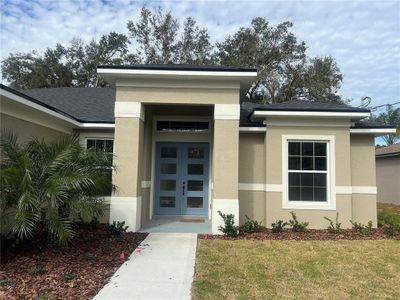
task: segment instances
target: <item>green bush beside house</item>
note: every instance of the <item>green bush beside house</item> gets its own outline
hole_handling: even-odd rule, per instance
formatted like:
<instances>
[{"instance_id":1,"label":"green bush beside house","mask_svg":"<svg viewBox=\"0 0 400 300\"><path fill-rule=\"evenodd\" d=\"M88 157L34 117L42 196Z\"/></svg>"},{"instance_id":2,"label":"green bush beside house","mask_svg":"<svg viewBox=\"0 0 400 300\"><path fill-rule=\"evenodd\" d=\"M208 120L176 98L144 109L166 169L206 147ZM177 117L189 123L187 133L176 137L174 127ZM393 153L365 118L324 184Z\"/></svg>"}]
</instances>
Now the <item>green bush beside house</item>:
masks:
<instances>
[{"instance_id":1,"label":"green bush beside house","mask_svg":"<svg viewBox=\"0 0 400 300\"><path fill-rule=\"evenodd\" d=\"M88 223L94 218L100 217L103 213L103 195L115 188L112 184L109 177L109 171L112 164L112 156L100 150L82 148L77 135L63 137L53 142L45 142L34 138L23 144L18 143L17 136L9 132L3 133L0 142L1 153L0 170L0 196L1 218L10 225L12 237L18 241L31 240L42 237L60 244L66 244L73 237L73 221L78 219Z\"/></svg>"}]
</instances>

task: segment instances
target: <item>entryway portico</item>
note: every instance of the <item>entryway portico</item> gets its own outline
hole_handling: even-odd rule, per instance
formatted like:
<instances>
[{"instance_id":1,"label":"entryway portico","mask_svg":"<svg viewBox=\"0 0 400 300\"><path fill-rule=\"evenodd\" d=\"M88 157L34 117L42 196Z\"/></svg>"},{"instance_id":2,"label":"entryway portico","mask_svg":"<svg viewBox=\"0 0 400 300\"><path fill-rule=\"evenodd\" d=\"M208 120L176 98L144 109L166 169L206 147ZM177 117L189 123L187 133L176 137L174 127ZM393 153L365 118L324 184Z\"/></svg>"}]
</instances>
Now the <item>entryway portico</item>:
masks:
<instances>
[{"instance_id":1,"label":"entryway portico","mask_svg":"<svg viewBox=\"0 0 400 300\"><path fill-rule=\"evenodd\" d=\"M119 189L111 198L110 221L125 221L131 231L136 231L156 216L196 216L211 220L212 232L216 233L221 222L218 211L234 214L237 222L239 214L238 181L240 94L240 84L248 85L256 75L255 69L208 69L194 66L182 69L148 68L141 66L128 68L117 68L99 67L98 72L109 82L115 82L116 88L114 149L116 171L113 175L113 182Z\"/></svg>"}]
</instances>

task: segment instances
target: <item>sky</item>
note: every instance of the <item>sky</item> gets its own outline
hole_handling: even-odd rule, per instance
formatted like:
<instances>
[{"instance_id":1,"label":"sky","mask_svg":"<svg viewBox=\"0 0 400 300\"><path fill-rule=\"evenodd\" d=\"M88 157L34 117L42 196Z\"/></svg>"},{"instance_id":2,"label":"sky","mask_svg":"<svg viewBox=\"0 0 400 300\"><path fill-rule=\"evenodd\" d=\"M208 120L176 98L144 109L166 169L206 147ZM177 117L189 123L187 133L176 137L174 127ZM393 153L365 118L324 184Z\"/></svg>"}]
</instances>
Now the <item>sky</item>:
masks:
<instances>
[{"instance_id":1,"label":"sky","mask_svg":"<svg viewBox=\"0 0 400 300\"><path fill-rule=\"evenodd\" d=\"M6 58L10 52L28 52L32 50L42 51L59 43L66 45L74 37L80 37L86 41L97 39L103 34L113 31L127 33L126 24L128 20L138 20L142 5L150 8L161 7L166 10L171 10L174 16L182 20L189 16L194 17L200 26L208 28L213 41L223 40L228 34L233 34L241 27L249 26L253 17L264 17L274 26L287 20L294 23L292 30L300 41L304 41L308 48L307 52L310 57L332 55L336 60L344 76L344 79L340 93L345 99L353 99L352 105L359 106L361 97L368 96L372 98L372 106L396 102L400 101L400 0L326 1L319 0L309 1L259 1L255 0L247 1L161 1L97 0L41 0L0 0L1 6L0 36L1 59Z\"/></svg>"}]
</instances>

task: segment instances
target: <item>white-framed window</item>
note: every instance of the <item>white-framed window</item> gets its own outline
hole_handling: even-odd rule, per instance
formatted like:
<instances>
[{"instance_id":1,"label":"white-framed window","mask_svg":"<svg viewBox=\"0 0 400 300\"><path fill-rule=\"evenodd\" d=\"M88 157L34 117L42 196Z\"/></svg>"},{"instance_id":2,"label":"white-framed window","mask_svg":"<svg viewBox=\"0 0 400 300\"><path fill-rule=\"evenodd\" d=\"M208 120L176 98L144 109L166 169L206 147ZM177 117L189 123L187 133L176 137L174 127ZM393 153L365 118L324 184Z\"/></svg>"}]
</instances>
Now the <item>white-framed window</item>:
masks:
<instances>
[{"instance_id":1,"label":"white-framed window","mask_svg":"<svg viewBox=\"0 0 400 300\"><path fill-rule=\"evenodd\" d=\"M103 150L108 153L113 153L113 139L99 138L86 138L86 147L87 149L94 148L101 150Z\"/></svg>"},{"instance_id":2,"label":"white-framed window","mask_svg":"<svg viewBox=\"0 0 400 300\"><path fill-rule=\"evenodd\" d=\"M86 139L85 137L86 145L86 149L91 149L93 148L105 151L110 158L110 165L108 169L107 167L107 178L108 176L110 183L112 180L112 175L113 169L112 165L113 155L113 142L114 142L112 138L92 137L87 137ZM105 196L111 196L112 192L108 187L104 189L103 194Z\"/></svg>"},{"instance_id":3,"label":"white-framed window","mask_svg":"<svg viewBox=\"0 0 400 300\"><path fill-rule=\"evenodd\" d=\"M209 123L208 121L186 120L157 120L156 123L156 131L159 132L207 132L209 129Z\"/></svg>"},{"instance_id":4,"label":"white-framed window","mask_svg":"<svg viewBox=\"0 0 400 300\"><path fill-rule=\"evenodd\" d=\"M283 136L282 142L283 150L283 166L282 170L283 174L283 207L294 209L323 209L332 210L336 209L336 204L334 190L335 183L334 182L335 173L334 164L334 136L306 136Z\"/></svg>"}]
</instances>

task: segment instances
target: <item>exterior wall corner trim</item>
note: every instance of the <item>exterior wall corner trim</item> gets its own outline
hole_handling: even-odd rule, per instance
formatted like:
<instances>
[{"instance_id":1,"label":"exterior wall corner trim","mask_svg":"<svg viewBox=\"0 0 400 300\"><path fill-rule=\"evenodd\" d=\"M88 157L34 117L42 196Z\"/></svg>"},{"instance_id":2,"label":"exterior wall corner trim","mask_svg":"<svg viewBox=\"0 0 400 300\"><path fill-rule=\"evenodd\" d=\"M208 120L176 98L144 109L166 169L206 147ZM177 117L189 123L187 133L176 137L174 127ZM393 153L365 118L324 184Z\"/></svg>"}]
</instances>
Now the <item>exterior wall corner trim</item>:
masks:
<instances>
[{"instance_id":1,"label":"exterior wall corner trim","mask_svg":"<svg viewBox=\"0 0 400 300\"><path fill-rule=\"evenodd\" d=\"M239 120L240 118L240 105L238 104L215 104L214 111L214 119L219 120L217 119L226 120Z\"/></svg>"},{"instance_id":2,"label":"exterior wall corner trim","mask_svg":"<svg viewBox=\"0 0 400 300\"><path fill-rule=\"evenodd\" d=\"M128 102L116 101L115 104L115 117L118 118L140 118L143 122L144 120L144 109L142 109L142 103L140 102Z\"/></svg>"}]
</instances>

